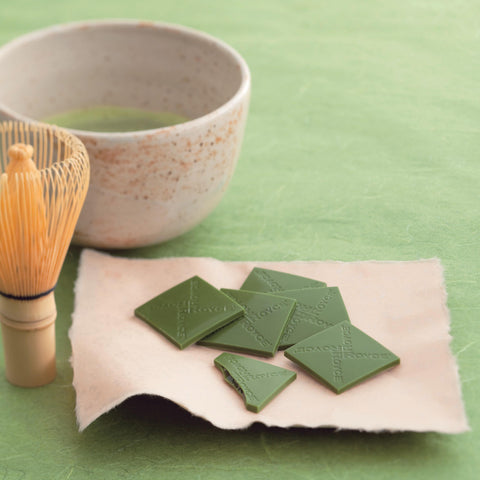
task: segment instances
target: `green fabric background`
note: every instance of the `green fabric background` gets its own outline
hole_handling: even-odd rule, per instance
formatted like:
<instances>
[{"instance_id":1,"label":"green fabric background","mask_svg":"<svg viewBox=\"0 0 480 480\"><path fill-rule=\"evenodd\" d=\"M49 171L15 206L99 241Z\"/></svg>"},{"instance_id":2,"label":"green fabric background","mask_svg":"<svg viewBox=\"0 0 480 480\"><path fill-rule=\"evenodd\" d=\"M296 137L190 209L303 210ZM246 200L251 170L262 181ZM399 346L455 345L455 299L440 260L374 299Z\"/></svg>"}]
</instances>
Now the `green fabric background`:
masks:
<instances>
[{"instance_id":1,"label":"green fabric background","mask_svg":"<svg viewBox=\"0 0 480 480\"><path fill-rule=\"evenodd\" d=\"M480 4L470 0L420 1L242 0L64 1L2 0L0 4L0 44L37 28L72 20L119 17L158 20L188 25L224 39L243 54L252 69L253 85L251 108L243 149L234 179L221 205L200 226L178 239L159 246L118 254L148 257L173 256L210 256L226 260L407 260L439 256L444 264L452 324L452 349L458 360L464 397L473 432L455 436L435 434L371 434L300 429L283 430L256 425L245 431L221 431L163 399L140 397L129 400L79 434L76 429L68 331L70 325L79 249L71 248L57 288L58 310L57 339L59 375L53 385L33 390L16 389L0 378L0 479L156 479L160 478L237 479L283 478L288 479L475 479L480 468L478 347L479 343L479 232L480 128Z\"/></svg>"}]
</instances>

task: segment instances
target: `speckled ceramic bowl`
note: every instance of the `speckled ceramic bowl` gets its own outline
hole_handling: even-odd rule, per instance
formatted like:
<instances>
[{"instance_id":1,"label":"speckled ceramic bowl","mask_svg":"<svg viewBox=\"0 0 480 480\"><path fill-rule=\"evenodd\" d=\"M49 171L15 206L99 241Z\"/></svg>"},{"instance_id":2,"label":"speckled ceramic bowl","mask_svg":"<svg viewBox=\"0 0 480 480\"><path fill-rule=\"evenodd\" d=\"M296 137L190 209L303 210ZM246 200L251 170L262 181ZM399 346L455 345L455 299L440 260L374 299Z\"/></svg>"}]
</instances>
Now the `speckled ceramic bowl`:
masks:
<instances>
[{"instance_id":1,"label":"speckled ceramic bowl","mask_svg":"<svg viewBox=\"0 0 480 480\"><path fill-rule=\"evenodd\" d=\"M248 109L250 90L250 74L247 64L235 50L213 37L181 26L135 21L96 21L55 26L20 37L0 48L0 118L34 121L59 112L98 105L114 105L175 112L192 119L184 123L159 129L125 133L100 133L72 130L86 145L91 161L91 183L86 202L78 223L74 239L77 244L102 248L130 248L162 242L186 232L205 218L219 202L233 174L240 150Z\"/></svg>"}]
</instances>

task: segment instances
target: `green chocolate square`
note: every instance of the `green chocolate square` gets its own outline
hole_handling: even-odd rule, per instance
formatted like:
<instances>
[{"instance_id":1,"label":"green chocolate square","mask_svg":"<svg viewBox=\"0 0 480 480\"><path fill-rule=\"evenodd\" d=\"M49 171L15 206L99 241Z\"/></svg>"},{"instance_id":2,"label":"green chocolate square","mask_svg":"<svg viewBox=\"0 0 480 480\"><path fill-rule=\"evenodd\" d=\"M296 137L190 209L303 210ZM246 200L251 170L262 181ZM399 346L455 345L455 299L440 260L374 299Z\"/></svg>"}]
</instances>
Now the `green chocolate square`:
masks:
<instances>
[{"instance_id":1,"label":"green chocolate square","mask_svg":"<svg viewBox=\"0 0 480 480\"><path fill-rule=\"evenodd\" d=\"M297 289L321 287L325 287L327 283L305 277L278 271L255 267L251 272L241 287L242 290L265 292L273 292Z\"/></svg>"},{"instance_id":2,"label":"green chocolate square","mask_svg":"<svg viewBox=\"0 0 480 480\"><path fill-rule=\"evenodd\" d=\"M166 291L135 309L135 315L149 324L160 332L173 343L181 349L185 348L221 327L243 315L243 308L229 297L199 277L195 276Z\"/></svg>"},{"instance_id":3,"label":"green chocolate square","mask_svg":"<svg viewBox=\"0 0 480 480\"><path fill-rule=\"evenodd\" d=\"M257 413L261 410L278 394L291 383L295 380L296 376L295 372L261 361L229 353L223 353L213 360L215 365L223 374L225 379L242 397L248 410Z\"/></svg>"},{"instance_id":4,"label":"green chocolate square","mask_svg":"<svg viewBox=\"0 0 480 480\"><path fill-rule=\"evenodd\" d=\"M316 333L344 321L350 321L348 314L338 287L324 287L298 290L282 291L277 294L287 297L293 298L297 301L296 308L283 334L279 347L281 349L287 348Z\"/></svg>"},{"instance_id":5,"label":"green chocolate square","mask_svg":"<svg viewBox=\"0 0 480 480\"><path fill-rule=\"evenodd\" d=\"M244 315L237 320L232 322L199 341L200 345L270 357L274 356L278 348L283 333L288 322L294 311L296 302L294 299L263 293L240 290L222 289L222 291L245 309Z\"/></svg>"},{"instance_id":6,"label":"green chocolate square","mask_svg":"<svg viewBox=\"0 0 480 480\"><path fill-rule=\"evenodd\" d=\"M400 363L400 359L396 355L359 329L347 322L343 322L310 337L296 344L285 351L285 356L296 363L323 384L338 394L379 373Z\"/></svg>"}]
</instances>

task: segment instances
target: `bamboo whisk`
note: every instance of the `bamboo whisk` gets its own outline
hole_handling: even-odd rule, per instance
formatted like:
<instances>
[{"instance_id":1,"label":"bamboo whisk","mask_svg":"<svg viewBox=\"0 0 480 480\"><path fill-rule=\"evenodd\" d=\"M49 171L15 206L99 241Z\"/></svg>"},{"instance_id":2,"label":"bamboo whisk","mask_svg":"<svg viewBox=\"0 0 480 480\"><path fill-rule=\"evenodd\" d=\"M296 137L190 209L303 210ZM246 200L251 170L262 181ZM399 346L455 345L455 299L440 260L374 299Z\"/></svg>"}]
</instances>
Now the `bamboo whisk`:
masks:
<instances>
[{"instance_id":1,"label":"bamboo whisk","mask_svg":"<svg viewBox=\"0 0 480 480\"><path fill-rule=\"evenodd\" d=\"M89 179L89 165L87 152L80 140L63 130L45 125L36 125L17 122L0 123L0 274L0 313L7 379L13 384L30 387L43 385L52 381L56 376L55 355L55 327L56 309L54 297L54 289L87 192Z\"/></svg>"}]
</instances>

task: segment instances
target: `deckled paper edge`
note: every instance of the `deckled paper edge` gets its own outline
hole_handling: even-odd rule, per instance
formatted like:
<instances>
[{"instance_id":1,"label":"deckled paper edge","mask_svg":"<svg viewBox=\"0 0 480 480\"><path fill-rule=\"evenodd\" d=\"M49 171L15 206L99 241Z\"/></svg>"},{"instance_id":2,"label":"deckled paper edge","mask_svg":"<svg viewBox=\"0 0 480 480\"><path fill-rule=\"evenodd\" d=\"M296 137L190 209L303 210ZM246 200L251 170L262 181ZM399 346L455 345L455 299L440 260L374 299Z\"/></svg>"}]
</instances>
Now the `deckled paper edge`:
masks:
<instances>
[{"instance_id":1,"label":"deckled paper edge","mask_svg":"<svg viewBox=\"0 0 480 480\"><path fill-rule=\"evenodd\" d=\"M441 261L437 256L431 260L436 260L438 269L439 268L442 281L441 287L442 303L442 308L446 314L449 338L448 347L452 358L454 362L454 372L457 390L461 404L462 405L464 429L454 433L465 433L471 431L471 429L466 411L459 368L459 363L457 357L453 354L452 345L453 337L451 333L451 313L448 307L448 293L446 288L445 269Z\"/></svg>"},{"instance_id":2,"label":"deckled paper edge","mask_svg":"<svg viewBox=\"0 0 480 480\"><path fill-rule=\"evenodd\" d=\"M464 425L456 430L443 431L426 429L393 429L374 429L370 430L358 428L354 430L367 433L399 433L404 432L458 434L471 432L463 398L462 387L457 358L453 353L451 346L453 338L451 334L451 316L447 301L448 297L445 280L445 270L439 256L414 260L363 260L351 261L329 260L280 260L276 261L254 260L248 260L228 261L229 263L260 262L264 264L282 262L297 264L310 263L314 261L325 263L342 264L376 263L380 264L399 263L416 263L420 262L433 263L439 270L441 277L442 308L446 314L448 334L449 338L448 343L449 352L454 362L454 372L457 390L462 407ZM87 427L101 416L120 405L126 400L135 396L147 394L160 397L173 402L193 415L198 416L218 428L225 430L246 430L257 422L269 427L272 426L262 421L255 420L241 428L230 428L220 427L202 416L192 412L179 403L171 399L159 395L141 391L131 391L107 405L103 409L80 424L77 413L78 403L75 407L76 419L80 433L84 431ZM223 262L226 260L220 260L213 257L163 257L159 258L121 257L92 249L86 248L81 251L74 288L74 312L77 312L77 299L78 281L85 256L92 253L101 256L120 259L126 261L151 260L169 260L187 258L205 259ZM309 425L294 425L286 428L331 428L337 432L353 430L336 426L326 424L313 426ZM74 355L72 347L72 353L69 360L73 371L73 385L75 389ZM73 313L72 315L72 323L67 334L71 340L70 334L73 326Z\"/></svg>"}]
</instances>

